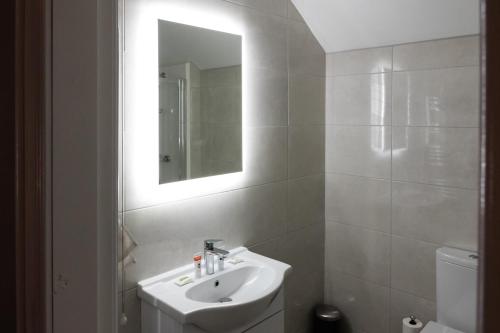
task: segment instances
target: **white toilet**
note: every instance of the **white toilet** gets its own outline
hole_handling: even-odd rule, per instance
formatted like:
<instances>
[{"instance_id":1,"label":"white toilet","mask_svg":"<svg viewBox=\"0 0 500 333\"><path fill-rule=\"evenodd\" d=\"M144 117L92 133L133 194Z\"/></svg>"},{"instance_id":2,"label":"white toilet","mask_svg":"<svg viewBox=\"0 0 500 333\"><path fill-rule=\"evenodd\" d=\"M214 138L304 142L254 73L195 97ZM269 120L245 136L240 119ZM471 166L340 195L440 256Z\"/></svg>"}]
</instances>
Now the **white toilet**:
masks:
<instances>
[{"instance_id":1,"label":"white toilet","mask_svg":"<svg viewBox=\"0 0 500 333\"><path fill-rule=\"evenodd\" d=\"M477 271L478 262L476 253L452 248L441 248L436 251L436 286L437 308L437 322L430 321L423 329L420 333L476 333Z\"/></svg>"}]
</instances>

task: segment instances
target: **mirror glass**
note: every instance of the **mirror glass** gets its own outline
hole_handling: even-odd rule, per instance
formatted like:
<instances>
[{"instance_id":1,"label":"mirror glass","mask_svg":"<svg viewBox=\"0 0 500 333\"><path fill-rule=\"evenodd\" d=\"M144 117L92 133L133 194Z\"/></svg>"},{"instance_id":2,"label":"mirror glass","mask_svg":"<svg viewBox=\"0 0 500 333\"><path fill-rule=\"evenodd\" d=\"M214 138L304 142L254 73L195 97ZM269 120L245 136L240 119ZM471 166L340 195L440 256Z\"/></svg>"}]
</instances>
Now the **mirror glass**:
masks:
<instances>
[{"instance_id":1,"label":"mirror glass","mask_svg":"<svg viewBox=\"0 0 500 333\"><path fill-rule=\"evenodd\" d=\"M159 184L242 171L242 98L241 79L242 75L241 36L160 20L158 24L159 80Z\"/></svg>"}]
</instances>

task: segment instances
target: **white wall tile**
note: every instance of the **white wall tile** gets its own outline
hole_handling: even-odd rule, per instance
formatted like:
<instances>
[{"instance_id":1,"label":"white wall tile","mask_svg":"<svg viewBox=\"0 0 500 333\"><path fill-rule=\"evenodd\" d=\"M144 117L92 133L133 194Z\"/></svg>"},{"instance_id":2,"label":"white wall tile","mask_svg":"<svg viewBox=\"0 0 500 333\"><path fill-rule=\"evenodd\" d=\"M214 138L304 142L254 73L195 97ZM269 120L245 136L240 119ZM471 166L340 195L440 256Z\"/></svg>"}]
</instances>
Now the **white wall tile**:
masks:
<instances>
[{"instance_id":1,"label":"white wall tile","mask_svg":"<svg viewBox=\"0 0 500 333\"><path fill-rule=\"evenodd\" d=\"M290 180L288 183L288 206L287 231L292 231L317 223L324 223L325 211L325 176L321 174Z\"/></svg>"},{"instance_id":2,"label":"white wall tile","mask_svg":"<svg viewBox=\"0 0 500 333\"><path fill-rule=\"evenodd\" d=\"M242 5L251 7L263 12L271 14L274 14L287 17L287 0L271 0L273 1L265 0L224 0L231 2Z\"/></svg>"},{"instance_id":3,"label":"white wall tile","mask_svg":"<svg viewBox=\"0 0 500 333\"><path fill-rule=\"evenodd\" d=\"M312 34L309 28L306 24L292 20L288 20L288 41L289 63L289 68L290 74L307 74L325 77L325 65L326 63L324 50Z\"/></svg>"},{"instance_id":4,"label":"white wall tile","mask_svg":"<svg viewBox=\"0 0 500 333\"><path fill-rule=\"evenodd\" d=\"M326 176L325 194L326 220L335 221L372 230L390 233L391 223L390 209L391 186L390 181L370 178L329 173Z\"/></svg>"},{"instance_id":5,"label":"white wall tile","mask_svg":"<svg viewBox=\"0 0 500 333\"><path fill-rule=\"evenodd\" d=\"M246 64L243 66L248 66L252 68L261 67L283 72L288 70L287 41L287 20L281 17L260 12L254 10L242 9L242 13L241 18L245 27L245 42Z\"/></svg>"},{"instance_id":6,"label":"white wall tile","mask_svg":"<svg viewBox=\"0 0 500 333\"><path fill-rule=\"evenodd\" d=\"M320 223L286 234L285 241L283 246L284 252L284 261L292 265L293 270L287 279L285 284L287 310L285 314L286 318L285 328L287 332L311 332L311 314L315 305L322 303L324 294L322 288L311 287L319 285L324 286L324 224ZM311 267L316 267L316 269L311 269Z\"/></svg>"},{"instance_id":7,"label":"white wall tile","mask_svg":"<svg viewBox=\"0 0 500 333\"><path fill-rule=\"evenodd\" d=\"M374 48L326 54L326 75L329 76L348 75L357 74L378 73L389 72L392 70L392 47L385 47L381 48Z\"/></svg>"},{"instance_id":8,"label":"white wall tile","mask_svg":"<svg viewBox=\"0 0 500 333\"><path fill-rule=\"evenodd\" d=\"M478 129L472 128L440 128L418 127L393 127L393 165L392 176L394 180L410 181L430 184L443 185L474 189L478 187L479 165L479 138Z\"/></svg>"},{"instance_id":9,"label":"white wall tile","mask_svg":"<svg viewBox=\"0 0 500 333\"><path fill-rule=\"evenodd\" d=\"M421 69L446 68L449 67L479 66L479 36L472 36L470 37L464 37L424 42L399 45L394 47L394 71Z\"/></svg>"},{"instance_id":10,"label":"white wall tile","mask_svg":"<svg viewBox=\"0 0 500 333\"><path fill-rule=\"evenodd\" d=\"M479 127L479 67L464 67L462 68L454 68L424 71L398 72L393 75L393 125L428 126L473 127Z\"/></svg>"},{"instance_id":11,"label":"white wall tile","mask_svg":"<svg viewBox=\"0 0 500 333\"><path fill-rule=\"evenodd\" d=\"M291 0L287 0L288 6L288 18L304 23L304 21L301 15L298 11L294 4L293 4Z\"/></svg>"},{"instance_id":12,"label":"white wall tile","mask_svg":"<svg viewBox=\"0 0 500 333\"><path fill-rule=\"evenodd\" d=\"M390 283L390 235L344 224L328 221L326 223L325 250L325 265L334 269L357 277L364 280L388 287Z\"/></svg>"},{"instance_id":13,"label":"white wall tile","mask_svg":"<svg viewBox=\"0 0 500 333\"><path fill-rule=\"evenodd\" d=\"M250 148L243 153L247 154L244 158L247 162L244 167L246 172L248 172L248 185L259 184L286 179L287 173L287 127L249 127L245 129L248 134L248 144Z\"/></svg>"},{"instance_id":14,"label":"white wall tile","mask_svg":"<svg viewBox=\"0 0 500 333\"><path fill-rule=\"evenodd\" d=\"M272 69L259 67L247 67L246 73L247 73L246 81L248 84L245 92L247 109L246 108L245 123L249 126L288 126L288 73L285 71L277 71Z\"/></svg>"},{"instance_id":15,"label":"white wall tile","mask_svg":"<svg viewBox=\"0 0 500 333\"><path fill-rule=\"evenodd\" d=\"M325 122L325 78L323 77L310 75L296 74L298 75L290 75L289 82L289 123L292 125L306 124L313 125L323 125Z\"/></svg>"},{"instance_id":16,"label":"white wall tile","mask_svg":"<svg viewBox=\"0 0 500 333\"><path fill-rule=\"evenodd\" d=\"M326 151L325 155L327 172L333 172L370 177L390 179L391 157L391 127L387 126L326 126Z\"/></svg>"},{"instance_id":17,"label":"white wall tile","mask_svg":"<svg viewBox=\"0 0 500 333\"><path fill-rule=\"evenodd\" d=\"M435 292L436 288L435 273L436 269L435 252L439 246L434 244L396 236L392 236L391 261L391 287L431 301L435 301Z\"/></svg>"},{"instance_id":18,"label":"white wall tile","mask_svg":"<svg viewBox=\"0 0 500 333\"><path fill-rule=\"evenodd\" d=\"M289 167L288 172L289 178L293 178L304 177L302 176L324 173L325 164L324 133L325 129L323 125L302 125L298 126L290 126L288 129L289 133L288 160L289 161L288 165Z\"/></svg>"},{"instance_id":19,"label":"white wall tile","mask_svg":"<svg viewBox=\"0 0 500 333\"><path fill-rule=\"evenodd\" d=\"M455 188L400 182L392 182L392 233L398 235L464 249L477 250L478 228L477 224L478 212L478 190L464 190Z\"/></svg>"},{"instance_id":20,"label":"white wall tile","mask_svg":"<svg viewBox=\"0 0 500 333\"><path fill-rule=\"evenodd\" d=\"M372 74L370 75L361 75L330 77L326 78L326 124L332 124L355 125L391 125L391 74Z\"/></svg>"},{"instance_id":21,"label":"white wall tile","mask_svg":"<svg viewBox=\"0 0 500 333\"><path fill-rule=\"evenodd\" d=\"M389 288L370 283L339 272L332 267L326 267L325 288L325 301L339 307L344 315L341 332L356 332L387 333L389 329L389 315L390 293Z\"/></svg>"}]
</instances>

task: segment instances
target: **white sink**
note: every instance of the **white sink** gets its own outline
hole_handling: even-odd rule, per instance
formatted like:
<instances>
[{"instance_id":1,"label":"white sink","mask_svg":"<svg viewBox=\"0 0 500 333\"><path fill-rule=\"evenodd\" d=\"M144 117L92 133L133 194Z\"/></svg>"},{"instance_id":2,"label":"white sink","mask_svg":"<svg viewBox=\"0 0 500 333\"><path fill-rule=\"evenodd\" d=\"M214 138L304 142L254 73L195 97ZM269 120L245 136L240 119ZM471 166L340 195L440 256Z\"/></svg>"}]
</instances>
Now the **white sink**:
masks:
<instances>
[{"instance_id":1,"label":"white sink","mask_svg":"<svg viewBox=\"0 0 500 333\"><path fill-rule=\"evenodd\" d=\"M270 305L282 286L285 276L291 269L290 265L256 254L243 247L230 251L227 261L234 257L240 258L244 261L237 264L226 262L224 270L210 275L203 274L201 278L195 279L192 264L164 273L139 283L138 294L141 299L155 307L181 324L191 324L207 332L228 332L242 326L256 318L265 311ZM175 284L177 277L188 275L193 278L194 282L181 287Z\"/></svg>"}]
</instances>

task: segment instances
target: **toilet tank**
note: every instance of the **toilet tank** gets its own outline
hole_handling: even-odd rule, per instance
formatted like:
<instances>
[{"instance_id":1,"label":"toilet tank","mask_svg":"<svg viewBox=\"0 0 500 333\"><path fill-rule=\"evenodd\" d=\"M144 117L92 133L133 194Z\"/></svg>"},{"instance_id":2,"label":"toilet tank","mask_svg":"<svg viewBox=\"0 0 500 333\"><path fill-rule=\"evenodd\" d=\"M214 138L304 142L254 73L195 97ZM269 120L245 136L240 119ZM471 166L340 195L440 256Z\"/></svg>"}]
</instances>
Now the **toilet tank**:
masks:
<instances>
[{"instance_id":1,"label":"toilet tank","mask_svg":"<svg viewBox=\"0 0 500 333\"><path fill-rule=\"evenodd\" d=\"M444 325L466 333L475 333L476 329L477 280L477 253L451 248L439 248L436 253L436 275L437 321Z\"/></svg>"}]
</instances>

